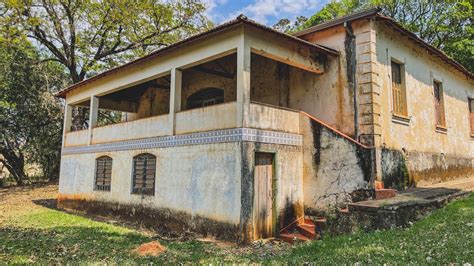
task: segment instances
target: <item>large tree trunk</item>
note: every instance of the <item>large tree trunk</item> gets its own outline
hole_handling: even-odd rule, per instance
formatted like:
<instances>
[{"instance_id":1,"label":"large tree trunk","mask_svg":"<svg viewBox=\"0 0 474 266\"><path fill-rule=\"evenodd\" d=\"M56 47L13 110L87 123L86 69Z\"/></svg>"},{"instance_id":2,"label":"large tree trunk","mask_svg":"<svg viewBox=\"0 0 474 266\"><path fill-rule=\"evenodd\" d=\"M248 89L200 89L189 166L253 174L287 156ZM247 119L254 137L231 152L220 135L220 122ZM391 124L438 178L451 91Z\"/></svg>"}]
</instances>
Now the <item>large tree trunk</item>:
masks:
<instances>
[{"instance_id":1,"label":"large tree trunk","mask_svg":"<svg viewBox=\"0 0 474 266\"><path fill-rule=\"evenodd\" d=\"M19 150L16 154L15 151L6 149L7 148L2 148L0 153L3 157L0 161L7 169L15 181L18 185L23 185L25 180L27 179L27 176L24 170L25 163L24 159L24 155Z\"/></svg>"}]
</instances>

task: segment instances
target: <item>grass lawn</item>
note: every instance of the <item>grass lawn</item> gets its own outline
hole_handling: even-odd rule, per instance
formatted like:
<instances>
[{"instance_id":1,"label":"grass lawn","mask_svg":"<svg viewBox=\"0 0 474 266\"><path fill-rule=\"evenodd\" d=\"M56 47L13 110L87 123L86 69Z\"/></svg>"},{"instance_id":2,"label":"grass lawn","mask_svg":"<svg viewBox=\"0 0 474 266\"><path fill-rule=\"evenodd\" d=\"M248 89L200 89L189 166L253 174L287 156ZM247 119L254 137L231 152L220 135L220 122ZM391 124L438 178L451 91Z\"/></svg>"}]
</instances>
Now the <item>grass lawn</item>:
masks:
<instances>
[{"instance_id":1,"label":"grass lawn","mask_svg":"<svg viewBox=\"0 0 474 266\"><path fill-rule=\"evenodd\" d=\"M241 247L235 246L221 246L196 240L170 241L160 241L168 250L159 257L147 257L143 258L132 255L130 251L139 245L157 239L151 234L143 231L91 220L87 218L66 213L34 204L31 200L37 198L44 198L45 194L40 192L45 188L51 196L55 191L55 185L44 188L36 188L34 194L27 190L16 191L0 190L0 263L98 263L197 262L204 263L227 262L289 262L296 263L313 262L318 264L367 263L387 263L391 264L422 263L474 263L474 194L467 198L455 202L416 223L410 228L368 233L364 233L335 237L327 237L323 240L291 246L285 244Z\"/></svg>"}]
</instances>

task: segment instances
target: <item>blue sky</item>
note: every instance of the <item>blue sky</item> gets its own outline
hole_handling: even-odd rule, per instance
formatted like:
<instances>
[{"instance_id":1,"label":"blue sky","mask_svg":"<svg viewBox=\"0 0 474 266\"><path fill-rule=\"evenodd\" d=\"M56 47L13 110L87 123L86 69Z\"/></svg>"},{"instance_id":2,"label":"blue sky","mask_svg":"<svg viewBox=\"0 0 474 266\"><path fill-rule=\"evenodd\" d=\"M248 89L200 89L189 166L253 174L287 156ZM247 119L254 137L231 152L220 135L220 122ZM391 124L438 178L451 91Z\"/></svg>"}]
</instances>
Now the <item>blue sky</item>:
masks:
<instances>
[{"instance_id":1,"label":"blue sky","mask_svg":"<svg viewBox=\"0 0 474 266\"><path fill-rule=\"evenodd\" d=\"M244 0L240 1L232 0L203 0L207 3L208 7L207 15L217 24L230 20L236 17L241 13L246 15L246 16L259 22L270 26L277 22L280 18L287 18L292 20L296 17L302 15L308 17L310 16L323 7L323 6L331 0Z\"/></svg>"}]
</instances>

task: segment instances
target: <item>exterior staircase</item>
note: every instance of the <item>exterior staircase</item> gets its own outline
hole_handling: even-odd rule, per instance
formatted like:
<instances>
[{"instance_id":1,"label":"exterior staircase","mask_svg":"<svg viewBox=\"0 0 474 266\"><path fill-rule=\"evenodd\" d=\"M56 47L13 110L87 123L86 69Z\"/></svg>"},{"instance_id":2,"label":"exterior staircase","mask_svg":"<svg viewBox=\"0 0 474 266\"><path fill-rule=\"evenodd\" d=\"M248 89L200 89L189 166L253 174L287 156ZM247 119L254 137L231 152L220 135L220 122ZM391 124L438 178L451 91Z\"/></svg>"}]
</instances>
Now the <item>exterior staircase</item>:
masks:
<instances>
[{"instance_id":1,"label":"exterior staircase","mask_svg":"<svg viewBox=\"0 0 474 266\"><path fill-rule=\"evenodd\" d=\"M323 229L326 222L326 219L322 217L319 217L314 221L310 219L302 217L302 218L298 219L280 231L280 238L284 241L289 243L302 242L317 239L322 239Z\"/></svg>"},{"instance_id":2,"label":"exterior staircase","mask_svg":"<svg viewBox=\"0 0 474 266\"><path fill-rule=\"evenodd\" d=\"M306 217L301 217L288 225L280 231L280 237L282 241L290 243L303 242L313 240L318 240L322 238L326 223L326 218L322 217L318 217L314 220ZM375 200L387 199L395 197L397 195L397 191L394 189L385 189L382 182L378 181L375 181ZM344 208L339 210L339 217L351 217L351 206L348 208Z\"/></svg>"}]
</instances>

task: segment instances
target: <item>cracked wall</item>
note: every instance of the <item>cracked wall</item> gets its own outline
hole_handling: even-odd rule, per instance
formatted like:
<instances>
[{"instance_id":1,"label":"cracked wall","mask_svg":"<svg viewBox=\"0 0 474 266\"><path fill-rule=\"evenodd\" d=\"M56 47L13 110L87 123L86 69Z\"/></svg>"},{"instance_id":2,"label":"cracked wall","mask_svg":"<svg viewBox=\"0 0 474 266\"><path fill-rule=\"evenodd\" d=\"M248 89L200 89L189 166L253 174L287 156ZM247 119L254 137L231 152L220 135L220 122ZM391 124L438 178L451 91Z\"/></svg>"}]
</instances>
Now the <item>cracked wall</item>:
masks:
<instances>
[{"instance_id":1,"label":"cracked wall","mask_svg":"<svg viewBox=\"0 0 474 266\"><path fill-rule=\"evenodd\" d=\"M300 124L302 133L304 137L303 164L304 201L307 212L311 213L317 210L330 210L334 207L344 205L349 202L362 200L371 195L372 164L372 150L364 148L316 121L302 115Z\"/></svg>"}]
</instances>

